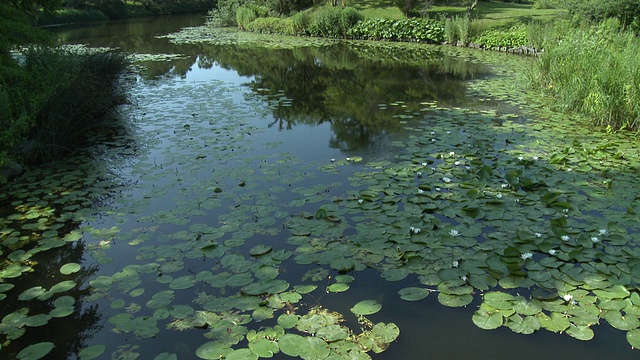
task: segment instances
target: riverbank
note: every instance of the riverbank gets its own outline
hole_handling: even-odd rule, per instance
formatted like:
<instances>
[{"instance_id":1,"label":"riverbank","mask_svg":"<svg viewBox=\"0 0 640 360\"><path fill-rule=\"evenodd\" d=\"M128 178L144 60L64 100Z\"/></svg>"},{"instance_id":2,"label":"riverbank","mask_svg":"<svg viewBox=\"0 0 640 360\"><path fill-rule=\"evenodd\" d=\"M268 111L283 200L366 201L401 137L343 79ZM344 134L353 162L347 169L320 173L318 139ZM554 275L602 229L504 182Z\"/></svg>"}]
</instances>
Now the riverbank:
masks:
<instances>
[{"instance_id":1,"label":"riverbank","mask_svg":"<svg viewBox=\"0 0 640 360\"><path fill-rule=\"evenodd\" d=\"M117 1L99 2L95 4L82 7L62 7L50 13L40 12L37 23L41 26L63 25L104 21L129 19L160 16L187 14L205 13L214 8L216 4L216 0L185 0L177 2L173 1L159 1L153 2L131 1Z\"/></svg>"}]
</instances>

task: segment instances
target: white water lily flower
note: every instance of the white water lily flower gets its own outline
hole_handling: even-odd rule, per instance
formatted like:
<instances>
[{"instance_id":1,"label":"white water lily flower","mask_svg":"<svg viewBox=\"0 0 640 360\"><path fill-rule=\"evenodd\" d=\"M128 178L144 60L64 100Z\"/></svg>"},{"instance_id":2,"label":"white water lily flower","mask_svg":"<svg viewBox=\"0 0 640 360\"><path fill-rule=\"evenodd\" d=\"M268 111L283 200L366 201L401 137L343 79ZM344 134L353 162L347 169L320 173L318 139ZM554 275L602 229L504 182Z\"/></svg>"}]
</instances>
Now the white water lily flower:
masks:
<instances>
[{"instance_id":1,"label":"white water lily flower","mask_svg":"<svg viewBox=\"0 0 640 360\"><path fill-rule=\"evenodd\" d=\"M456 166L460 165L460 161L455 161L457 162L454 162L455 167Z\"/></svg>"},{"instance_id":2,"label":"white water lily flower","mask_svg":"<svg viewBox=\"0 0 640 360\"><path fill-rule=\"evenodd\" d=\"M591 236L591 241L594 243L598 243L600 240L598 237L594 236L592 238Z\"/></svg>"},{"instance_id":3,"label":"white water lily flower","mask_svg":"<svg viewBox=\"0 0 640 360\"><path fill-rule=\"evenodd\" d=\"M563 241L567 241L571 239L570 238L568 235L562 235L561 238Z\"/></svg>"},{"instance_id":4,"label":"white water lily flower","mask_svg":"<svg viewBox=\"0 0 640 360\"><path fill-rule=\"evenodd\" d=\"M421 230L420 228L410 227L410 233L415 234L419 233Z\"/></svg>"},{"instance_id":5,"label":"white water lily flower","mask_svg":"<svg viewBox=\"0 0 640 360\"><path fill-rule=\"evenodd\" d=\"M525 252L520 255L521 259L524 260L531 259L533 257L533 253L529 252Z\"/></svg>"},{"instance_id":6,"label":"white water lily flower","mask_svg":"<svg viewBox=\"0 0 640 360\"><path fill-rule=\"evenodd\" d=\"M452 263L452 267L455 268L457 268L459 266L459 262L456 260L455 259Z\"/></svg>"},{"instance_id":7,"label":"white water lily flower","mask_svg":"<svg viewBox=\"0 0 640 360\"><path fill-rule=\"evenodd\" d=\"M449 151L449 156L452 157L455 155L455 152L451 151L450 153Z\"/></svg>"},{"instance_id":8,"label":"white water lily flower","mask_svg":"<svg viewBox=\"0 0 640 360\"><path fill-rule=\"evenodd\" d=\"M435 191L440 192L441 190L438 186L437 188L436 186Z\"/></svg>"},{"instance_id":9,"label":"white water lily flower","mask_svg":"<svg viewBox=\"0 0 640 360\"><path fill-rule=\"evenodd\" d=\"M572 301L573 297L571 294L565 294L561 297L566 301L568 302Z\"/></svg>"},{"instance_id":10,"label":"white water lily flower","mask_svg":"<svg viewBox=\"0 0 640 360\"><path fill-rule=\"evenodd\" d=\"M520 156L519 155L518 160L522 161L524 158L525 157Z\"/></svg>"},{"instance_id":11,"label":"white water lily flower","mask_svg":"<svg viewBox=\"0 0 640 360\"><path fill-rule=\"evenodd\" d=\"M467 277L464 275L460 277L460 279L466 282L467 281Z\"/></svg>"},{"instance_id":12,"label":"white water lily flower","mask_svg":"<svg viewBox=\"0 0 640 360\"><path fill-rule=\"evenodd\" d=\"M443 177L442 180L446 183L452 182L451 181L451 179L447 177Z\"/></svg>"},{"instance_id":13,"label":"white water lily flower","mask_svg":"<svg viewBox=\"0 0 640 360\"><path fill-rule=\"evenodd\" d=\"M451 131L446 131L447 134L451 134Z\"/></svg>"},{"instance_id":14,"label":"white water lily flower","mask_svg":"<svg viewBox=\"0 0 640 360\"><path fill-rule=\"evenodd\" d=\"M562 210L563 212L563 213L567 214L569 211L569 209L566 209L566 208Z\"/></svg>"},{"instance_id":15,"label":"white water lily flower","mask_svg":"<svg viewBox=\"0 0 640 360\"><path fill-rule=\"evenodd\" d=\"M572 171L572 168L569 168L565 171L570 172Z\"/></svg>"},{"instance_id":16,"label":"white water lily flower","mask_svg":"<svg viewBox=\"0 0 640 360\"><path fill-rule=\"evenodd\" d=\"M330 160L331 162L335 162L337 160L335 158L331 158Z\"/></svg>"},{"instance_id":17,"label":"white water lily flower","mask_svg":"<svg viewBox=\"0 0 640 360\"><path fill-rule=\"evenodd\" d=\"M535 161L539 160L539 157L537 156L533 156L533 160Z\"/></svg>"},{"instance_id":18,"label":"white water lily flower","mask_svg":"<svg viewBox=\"0 0 640 360\"><path fill-rule=\"evenodd\" d=\"M499 199L500 199L504 196L500 193L499 193L495 196Z\"/></svg>"},{"instance_id":19,"label":"white water lily flower","mask_svg":"<svg viewBox=\"0 0 640 360\"><path fill-rule=\"evenodd\" d=\"M509 186L509 184L502 184L501 187L504 188L508 188Z\"/></svg>"},{"instance_id":20,"label":"white water lily flower","mask_svg":"<svg viewBox=\"0 0 640 360\"><path fill-rule=\"evenodd\" d=\"M559 252L558 251L554 249L550 249L552 250L549 250L549 254L551 255L555 255Z\"/></svg>"},{"instance_id":21,"label":"white water lily flower","mask_svg":"<svg viewBox=\"0 0 640 360\"><path fill-rule=\"evenodd\" d=\"M433 138L432 137L431 142L435 142L436 140L437 139Z\"/></svg>"},{"instance_id":22,"label":"white water lily flower","mask_svg":"<svg viewBox=\"0 0 640 360\"><path fill-rule=\"evenodd\" d=\"M418 194L420 194L424 193L424 190L423 190L419 188L418 190Z\"/></svg>"},{"instance_id":23,"label":"white water lily flower","mask_svg":"<svg viewBox=\"0 0 640 360\"><path fill-rule=\"evenodd\" d=\"M537 238L541 238L542 237L542 233L536 232L535 235Z\"/></svg>"},{"instance_id":24,"label":"white water lily flower","mask_svg":"<svg viewBox=\"0 0 640 360\"><path fill-rule=\"evenodd\" d=\"M449 231L449 235L453 237L456 237L460 235L459 231L455 229L453 229Z\"/></svg>"},{"instance_id":25,"label":"white water lily flower","mask_svg":"<svg viewBox=\"0 0 640 360\"><path fill-rule=\"evenodd\" d=\"M431 131L431 135L435 135L436 134L435 131Z\"/></svg>"},{"instance_id":26,"label":"white water lily flower","mask_svg":"<svg viewBox=\"0 0 640 360\"><path fill-rule=\"evenodd\" d=\"M361 204L362 204L364 200L362 199L358 199L358 203Z\"/></svg>"},{"instance_id":27,"label":"white water lily flower","mask_svg":"<svg viewBox=\"0 0 640 360\"><path fill-rule=\"evenodd\" d=\"M600 235L603 235L607 234L607 230L605 229L600 229L599 232Z\"/></svg>"},{"instance_id":28,"label":"white water lily flower","mask_svg":"<svg viewBox=\"0 0 640 360\"><path fill-rule=\"evenodd\" d=\"M423 173L422 172L418 172L415 174L419 177L422 177Z\"/></svg>"},{"instance_id":29,"label":"white water lily flower","mask_svg":"<svg viewBox=\"0 0 640 360\"><path fill-rule=\"evenodd\" d=\"M471 167L469 166L465 166L465 169L468 171L472 170L471 169Z\"/></svg>"},{"instance_id":30,"label":"white water lily flower","mask_svg":"<svg viewBox=\"0 0 640 360\"><path fill-rule=\"evenodd\" d=\"M423 162L420 164L424 167L425 167L429 164L427 162Z\"/></svg>"}]
</instances>

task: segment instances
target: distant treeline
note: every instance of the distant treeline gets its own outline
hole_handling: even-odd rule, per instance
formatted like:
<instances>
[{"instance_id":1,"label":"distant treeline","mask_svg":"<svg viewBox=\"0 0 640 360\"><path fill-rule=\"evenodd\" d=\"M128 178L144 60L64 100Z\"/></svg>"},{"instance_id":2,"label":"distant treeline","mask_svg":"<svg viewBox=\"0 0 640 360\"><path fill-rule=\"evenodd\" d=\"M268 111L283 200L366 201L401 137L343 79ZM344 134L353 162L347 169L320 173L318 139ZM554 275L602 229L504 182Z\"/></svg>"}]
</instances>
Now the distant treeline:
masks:
<instances>
[{"instance_id":1,"label":"distant treeline","mask_svg":"<svg viewBox=\"0 0 640 360\"><path fill-rule=\"evenodd\" d=\"M73 23L106 20L113 20L138 17L177 14L205 12L214 8L217 2L216 0L98 0L62 0L59 7L54 12L43 12L39 18L39 23L43 25Z\"/></svg>"}]
</instances>

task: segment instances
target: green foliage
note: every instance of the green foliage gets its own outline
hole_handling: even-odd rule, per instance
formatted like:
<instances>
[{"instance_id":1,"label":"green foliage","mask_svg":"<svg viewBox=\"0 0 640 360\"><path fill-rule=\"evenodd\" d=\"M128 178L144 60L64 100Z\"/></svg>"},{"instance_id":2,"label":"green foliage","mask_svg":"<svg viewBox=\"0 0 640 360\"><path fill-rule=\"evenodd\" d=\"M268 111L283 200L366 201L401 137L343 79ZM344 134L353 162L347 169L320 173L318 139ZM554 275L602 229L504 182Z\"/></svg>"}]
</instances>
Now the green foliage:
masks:
<instances>
[{"instance_id":1,"label":"green foliage","mask_svg":"<svg viewBox=\"0 0 640 360\"><path fill-rule=\"evenodd\" d=\"M309 26L309 34L313 36L336 38L347 36L347 31L363 19L363 15L355 9L351 7L340 8L328 6L330 7L324 7L313 14Z\"/></svg>"},{"instance_id":2,"label":"green foliage","mask_svg":"<svg viewBox=\"0 0 640 360\"><path fill-rule=\"evenodd\" d=\"M561 41L546 41L545 53L538 62L536 70L529 77L531 83L544 89L553 96L558 106L565 110L578 112L591 119L596 125L613 129L638 129L640 125L640 61L637 55L637 50L640 46L640 41L631 31L620 31L618 20L612 19L585 30L575 29L565 30Z\"/></svg>"},{"instance_id":3,"label":"green foliage","mask_svg":"<svg viewBox=\"0 0 640 360\"><path fill-rule=\"evenodd\" d=\"M532 7L534 9L555 9L561 7L561 5L558 0L535 0L535 1Z\"/></svg>"},{"instance_id":4,"label":"green foliage","mask_svg":"<svg viewBox=\"0 0 640 360\"><path fill-rule=\"evenodd\" d=\"M208 12L207 26L218 27L236 26L236 8L243 5L246 2L235 0L218 0L217 7L212 9Z\"/></svg>"},{"instance_id":5,"label":"green foliage","mask_svg":"<svg viewBox=\"0 0 640 360\"><path fill-rule=\"evenodd\" d=\"M251 22L252 22L259 17L252 7L248 7L243 6L236 9L236 21L238 28L242 30L246 30Z\"/></svg>"},{"instance_id":6,"label":"green foliage","mask_svg":"<svg viewBox=\"0 0 640 360\"><path fill-rule=\"evenodd\" d=\"M490 30L484 33L475 40L479 44L485 48L504 47L513 48L527 45L527 34L526 27L519 25L510 28L506 30L502 30L498 29Z\"/></svg>"},{"instance_id":7,"label":"green foliage","mask_svg":"<svg viewBox=\"0 0 640 360\"><path fill-rule=\"evenodd\" d=\"M418 0L394 0L394 4L398 7L405 16L409 17L413 17L419 15L419 9L418 9L422 1Z\"/></svg>"},{"instance_id":8,"label":"green foliage","mask_svg":"<svg viewBox=\"0 0 640 360\"><path fill-rule=\"evenodd\" d=\"M640 27L640 2L636 0L570 0L567 7L570 14L589 19L594 22L599 22L608 18L617 18L624 27L631 27L637 31Z\"/></svg>"},{"instance_id":9,"label":"green foliage","mask_svg":"<svg viewBox=\"0 0 640 360\"><path fill-rule=\"evenodd\" d=\"M457 43L458 39L458 34L456 30L457 30L452 18L448 17L445 19L444 28L445 38L448 44L453 44Z\"/></svg>"},{"instance_id":10,"label":"green foliage","mask_svg":"<svg viewBox=\"0 0 640 360\"><path fill-rule=\"evenodd\" d=\"M124 55L112 53L80 53L43 47L35 47L27 50L24 54L23 65L14 66L0 74L2 83L7 85L0 94L0 106L8 109L7 115L2 118L0 137L2 141L2 151L8 152L28 163L36 163L55 159L82 143L89 129L99 125L111 108L116 104L125 100L122 90L114 85L126 67Z\"/></svg>"},{"instance_id":11,"label":"green foliage","mask_svg":"<svg viewBox=\"0 0 640 360\"><path fill-rule=\"evenodd\" d=\"M361 21L348 32L349 36L360 38L375 40L392 40L415 41L422 41L432 43L441 43L444 39L445 30L441 24L430 20L415 18L410 19L401 19L397 20L391 19L373 19Z\"/></svg>"},{"instance_id":12,"label":"green foliage","mask_svg":"<svg viewBox=\"0 0 640 360\"><path fill-rule=\"evenodd\" d=\"M271 17L261 17L256 19L247 26L246 30L253 32L267 34L297 35L294 31L293 22L291 19L287 19Z\"/></svg>"},{"instance_id":13,"label":"green foliage","mask_svg":"<svg viewBox=\"0 0 640 360\"><path fill-rule=\"evenodd\" d=\"M50 41L51 37L50 34L33 26L35 22L33 16L12 6L0 2L0 56L5 57L9 57L8 50L25 45L33 43L44 43Z\"/></svg>"},{"instance_id":14,"label":"green foliage","mask_svg":"<svg viewBox=\"0 0 640 360\"><path fill-rule=\"evenodd\" d=\"M292 35L305 35L309 26L311 22L311 18L309 14L305 12L299 12L291 17Z\"/></svg>"},{"instance_id":15,"label":"green foliage","mask_svg":"<svg viewBox=\"0 0 640 360\"><path fill-rule=\"evenodd\" d=\"M42 13L38 21L39 25L66 24L88 22L103 21L108 19L106 15L97 9L82 9L64 8L51 13Z\"/></svg>"},{"instance_id":16,"label":"green foliage","mask_svg":"<svg viewBox=\"0 0 640 360\"><path fill-rule=\"evenodd\" d=\"M470 19L466 16L456 16L452 17L445 18L445 38L449 44L456 44L459 40L464 44L468 44L470 39Z\"/></svg>"}]
</instances>

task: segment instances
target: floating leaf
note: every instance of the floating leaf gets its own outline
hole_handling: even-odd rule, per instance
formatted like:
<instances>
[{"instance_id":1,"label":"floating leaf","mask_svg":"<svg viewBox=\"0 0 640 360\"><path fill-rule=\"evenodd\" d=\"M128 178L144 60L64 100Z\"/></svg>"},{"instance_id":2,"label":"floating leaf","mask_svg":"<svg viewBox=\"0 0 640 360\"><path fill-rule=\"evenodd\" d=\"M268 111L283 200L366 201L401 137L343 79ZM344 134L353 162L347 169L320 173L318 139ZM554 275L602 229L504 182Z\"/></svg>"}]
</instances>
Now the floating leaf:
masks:
<instances>
[{"instance_id":1,"label":"floating leaf","mask_svg":"<svg viewBox=\"0 0 640 360\"><path fill-rule=\"evenodd\" d=\"M429 290L425 288L412 287L408 287L400 290L398 293L403 300L412 301L416 301L421 300L425 298L430 294Z\"/></svg>"},{"instance_id":2,"label":"floating leaf","mask_svg":"<svg viewBox=\"0 0 640 360\"><path fill-rule=\"evenodd\" d=\"M374 300L363 300L354 305L350 310L353 313L357 315L369 315L374 314L381 310L382 306L381 304Z\"/></svg>"},{"instance_id":3,"label":"floating leaf","mask_svg":"<svg viewBox=\"0 0 640 360\"><path fill-rule=\"evenodd\" d=\"M228 354L233 351L226 343L218 341L210 341L196 348L196 356L202 359L209 360L217 360L224 357Z\"/></svg>"},{"instance_id":4,"label":"floating leaf","mask_svg":"<svg viewBox=\"0 0 640 360\"><path fill-rule=\"evenodd\" d=\"M41 342L34 344L30 345L19 352L16 356L17 359L22 360L35 360L40 359L47 355L55 346L52 342Z\"/></svg>"},{"instance_id":5,"label":"floating leaf","mask_svg":"<svg viewBox=\"0 0 640 360\"><path fill-rule=\"evenodd\" d=\"M278 343L264 338L260 338L255 341L249 341L249 348L252 352L260 357L267 358L271 358L275 354L279 352L280 350L278 346Z\"/></svg>"},{"instance_id":6,"label":"floating leaf","mask_svg":"<svg viewBox=\"0 0 640 360\"><path fill-rule=\"evenodd\" d=\"M258 256L263 255L271 251L273 247L267 245L259 244L250 249L249 253L253 256Z\"/></svg>"},{"instance_id":7,"label":"floating leaf","mask_svg":"<svg viewBox=\"0 0 640 360\"><path fill-rule=\"evenodd\" d=\"M60 273L67 275L78 272L81 268L81 265L76 263L67 263L60 268Z\"/></svg>"},{"instance_id":8,"label":"floating leaf","mask_svg":"<svg viewBox=\"0 0 640 360\"><path fill-rule=\"evenodd\" d=\"M93 345L85 348L81 350L78 354L79 359L82 360L91 360L97 358L105 352L107 347L104 345L98 344L100 345Z\"/></svg>"}]
</instances>

